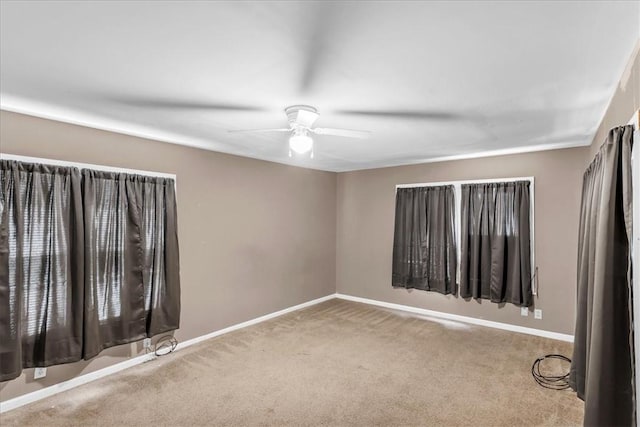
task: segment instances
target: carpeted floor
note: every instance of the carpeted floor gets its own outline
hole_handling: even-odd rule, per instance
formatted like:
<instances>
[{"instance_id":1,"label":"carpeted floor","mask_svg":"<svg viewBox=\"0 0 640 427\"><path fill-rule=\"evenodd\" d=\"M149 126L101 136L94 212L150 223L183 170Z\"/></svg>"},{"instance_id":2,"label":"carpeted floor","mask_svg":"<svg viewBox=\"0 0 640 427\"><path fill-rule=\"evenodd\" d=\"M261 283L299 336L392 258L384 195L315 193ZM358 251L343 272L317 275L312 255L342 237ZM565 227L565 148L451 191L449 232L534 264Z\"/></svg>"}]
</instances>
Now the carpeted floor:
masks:
<instances>
[{"instance_id":1,"label":"carpeted floor","mask_svg":"<svg viewBox=\"0 0 640 427\"><path fill-rule=\"evenodd\" d=\"M582 423L583 405L570 391L545 390L534 382L530 373L531 364L538 356L550 353L572 354L570 344L541 338L442 320L432 319L341 300L327 302L222 336L33 404L1 415L1 426L24 425L40 426L61 425L106 426L277 425L373 426L408 425L464 425L481 426L578 425Z\"/></svg>"}]
</instances>

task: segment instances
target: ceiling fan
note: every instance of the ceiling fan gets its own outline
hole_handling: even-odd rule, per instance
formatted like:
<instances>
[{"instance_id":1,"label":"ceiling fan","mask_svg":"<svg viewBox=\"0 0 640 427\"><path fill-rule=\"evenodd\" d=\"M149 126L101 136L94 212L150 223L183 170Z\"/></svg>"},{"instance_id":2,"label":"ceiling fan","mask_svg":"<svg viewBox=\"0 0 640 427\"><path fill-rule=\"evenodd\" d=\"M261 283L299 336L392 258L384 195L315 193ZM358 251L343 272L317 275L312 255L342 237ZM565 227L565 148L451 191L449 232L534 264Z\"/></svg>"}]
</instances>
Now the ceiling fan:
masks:
<instances>
[{"instance_id":1,"label":"ceiling fan","mask_svg":"<svg viewBox=\"0 0 640 427\"><path fill-rule=\"evenodd\" d=\"M312 127L318 118L319 114L318 110L314 107L306 105L293 105L284 109L289 123L289 128L256 129L240 130L229 130L230 133L282 132L288 132L291 134L289 138L289 157L292 157L292 151L301 154L310 152L310 157L314 158L313 143L313 139L310 134L338 136L352 138L366 138L370 135L369 131L350 130L346 129L322 128Z\"/></svg>"}]
</instances>

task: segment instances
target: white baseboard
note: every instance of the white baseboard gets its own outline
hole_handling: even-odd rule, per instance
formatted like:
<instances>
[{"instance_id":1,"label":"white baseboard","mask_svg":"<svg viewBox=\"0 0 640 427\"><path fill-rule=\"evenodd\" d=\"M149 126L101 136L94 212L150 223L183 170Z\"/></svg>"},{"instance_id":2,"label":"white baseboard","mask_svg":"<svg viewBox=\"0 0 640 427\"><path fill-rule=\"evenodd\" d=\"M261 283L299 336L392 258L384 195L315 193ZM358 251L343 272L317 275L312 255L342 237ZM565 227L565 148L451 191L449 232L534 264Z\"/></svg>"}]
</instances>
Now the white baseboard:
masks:
<instances>
[{"instance_id":1,"label":"white baseboard","mask_svg":"<svg viewBox=\"0 0 640 427\"><path fill-rule=\"evenodd\" d=\"M63 382L1 402L0 403L0 414L54 395L93 381L156 358L154 354L144 354L104 368L78 376ZM335 294L331 294L326 296L303 303L241 323L180 343L176 348L176 351L206 340L215 337L271 319L285 314L311 306L335 298Z\"/></svg>"},{"instance_id":2,"label":"white baseboard","mask_svg":"<svg viewBox=\"0 0 640 427\"><path fill-rule=\"evenodd\" d=\"M575 336L566 334L531 328L470 317L403 305L376 300L348 295L336 293L336 298L378 306L396 310L404 311L444 319L509 331L527 334L568 342L573 343Z\"/></svg>"},{"instance_id":3,"label":"white baseboard","mask_svg":"<svg viewBox=\"0 0 640 427\"><path fill-rule=\"evenodd\" d=\"M250 320L201 336L179 343L175 350L183 349L187 347L212 338L262 322L281 316L285 314L305 308L314 305L336 298L336 294L331 294L314 300L313 300L272 313Z\"/></svg>"},{"instance_id":4,"label":"white baseboard","mask_svg":"<svg viewBox=\"0 0 640 427\"><path fill-rule=\"evenodd\" d=\"M573 342L574 337L570 335L475 318L375 300L337 293L332 294L265 315L198 337L182 342L176 347L176 351L215 337L278 317L291 312L295 311L336 298L434 317L444 319L543 337L569 342ZM45 388L7 400L0 403L0 414L68 390L118 372L153 359L154 354L145 354L124 361L71 379Z\"/></svg>"},{"instance_id":5,"label":"white baseboard","mask_svg":"<svg viewBox=\"0 0 640 427\"><path fill-rule=\"evenodd\" d=\"M96 380L150 360L155 357L152 353L143 355L134 357L107 367L75 377L69 380L58 383L54 385L7 400L0 403L0 414L28 404L68 390Z\"/></svg>"}]
</instances>

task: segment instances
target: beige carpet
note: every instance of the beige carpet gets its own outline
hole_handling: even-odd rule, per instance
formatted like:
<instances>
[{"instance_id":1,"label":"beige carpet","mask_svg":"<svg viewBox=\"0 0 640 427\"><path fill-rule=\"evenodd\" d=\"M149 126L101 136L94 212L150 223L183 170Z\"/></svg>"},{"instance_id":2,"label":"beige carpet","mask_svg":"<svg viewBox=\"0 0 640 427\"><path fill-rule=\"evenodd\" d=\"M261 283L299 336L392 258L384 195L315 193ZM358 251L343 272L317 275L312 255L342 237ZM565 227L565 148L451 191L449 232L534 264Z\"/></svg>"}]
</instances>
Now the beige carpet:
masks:
<instances>
[{"instance_id":1,"label":"beige carpet","mask_svg":"<svg viewBox=\"0 0 640 427\"><path fill-rule=\"evenodd\" d=\"M20 425L47 426L53 425L116 426L166 425L175 426L206 425L325 425L330 426L367 425L470 425L477 426L580 425L583 413L582 404L570 391L545 390L534 382L530 373L531 364L538 356L554 352L571 355L571 345L562 342L448 321L430 319L352 302L333 300L222 336L33 404L1 415L1 426Z\"/></svg>"}]
</instances>

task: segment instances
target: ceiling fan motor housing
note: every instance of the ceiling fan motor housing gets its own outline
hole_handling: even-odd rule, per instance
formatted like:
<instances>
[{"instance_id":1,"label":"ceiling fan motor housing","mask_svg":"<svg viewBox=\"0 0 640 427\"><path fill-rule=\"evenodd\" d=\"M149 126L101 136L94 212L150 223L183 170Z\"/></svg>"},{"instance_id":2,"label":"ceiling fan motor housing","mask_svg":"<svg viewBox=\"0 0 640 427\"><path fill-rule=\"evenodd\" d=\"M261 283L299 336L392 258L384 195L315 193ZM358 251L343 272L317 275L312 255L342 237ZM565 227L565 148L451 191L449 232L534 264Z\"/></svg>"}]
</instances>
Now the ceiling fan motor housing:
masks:
<instances>
[{"instance_id":1,"label":"ceiling fan motor housing","mask_svg":"<svg viewBox=\"0 0 640 427\"><path fill-rule=\"evenodd\" d=\"M312 106L304 105L293 105L285 108L285 112L287 116L289 122L293 128L301 127L309 129L315 122L319 116L318 110Z\"/></svg>"}]
</instances>

